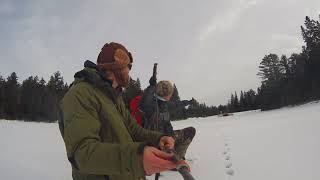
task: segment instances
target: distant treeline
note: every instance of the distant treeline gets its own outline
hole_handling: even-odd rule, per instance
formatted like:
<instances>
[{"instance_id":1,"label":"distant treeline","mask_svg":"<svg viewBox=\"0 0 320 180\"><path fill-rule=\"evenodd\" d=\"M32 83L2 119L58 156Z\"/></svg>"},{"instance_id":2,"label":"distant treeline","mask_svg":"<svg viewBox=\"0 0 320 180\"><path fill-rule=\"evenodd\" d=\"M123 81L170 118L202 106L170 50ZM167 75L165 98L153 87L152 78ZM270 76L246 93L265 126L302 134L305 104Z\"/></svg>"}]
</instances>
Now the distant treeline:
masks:
<instances>
[{"instance_id":1,"label":"distant treeline","mask_svg":"<svg viewBox=\"0 0 320 180\"><path fill-rule=\"evenodd\" d=\"M236 93L232 94L227 106L224 106L226 112L234 112L257 109L266 110L278 108L289 105L293 105L319 99L320 97L320 25L319 21L311 19L307 16L305 20L304 26L301 26L301 33L306 45L302 47L302 52L298 53L294 53L289 57L283 55L279 56L276 54L272 54L265 55L260 64L258 75L262 78L261 86L257 89L257 93L250 89L248 92L241 92L239 97Z\"/></svg>"},{"instance_id":2,"label":"distant treeline","mask_svg":"<svg viewBox=\"0 0 320 180\"><path fill-rule=\"evenodd\" d=\"M39 79L36 75L35 77L31 76L25 80L20 85L18 82L18 77L14 71L6 80L0 75L0 119L20 120L31 121L54 122L57 120L57 109L59 101L64 95L68 89L68 85L64 83L62 76L59 72L54 73L50 78L47 84L43 78Z\"/></svg>"},{"instance_id":3,"label":"distant treeline","mask_svg":"<svg viewBox=\"0 0 320 180\"><path fill-rule=\"evenodd\" d=\"M320 22L306 17L304 25L300 27L305 44L300 53L294 53L289 57L282 55L271 54L265 55L260 64L258 74L262 79L261 85L256 92L252 89L238 93L231 94L231 98L226 105L212 106L208 106L204 103L199 103L196 99L184 100L180 99L177 87L174 84L174 93L169 105L170 113L173 120L184 119L191 117L203 117L215 115L222 113L227 113L258 109L267 110L310 101L320 99ZM59 72L54 73L47 83L43 78L39 79L38 76L31 76L19 84L17 75L13 72L10 76L5 79L0 75L0 119L14 119L30 121L55 122L57 119L57 108L60 101L68 89L68 84L64 82L63 78ZM127 104L133 97L142 93L139 77L137 80L131 80L129 85L124 94L124 98Z\"/></svg>"},{"instance_id":4,"label":"distant treeline","mask_svg":"<svg viewBox=\"0 0 320 180\"><path fill-rule=\"evenodd\" d=\"M47 83L43 78L39 79L38 76L30 76L20 84L17 75L14 71L6 80L0 75L0 119L21 120L27 121L48 122L55 122L57 119L57 112L59 103L69 88L68 84L64 82L63 78L59 72L55 72L50 78L50 79ZM204 104L200 104L194 99L181 101L176 86L174 86L174 92L172 100L169 104L172 118L175 119L184 119L190 117L194 117L214 115L219 111L214 107L208 107ZM131 80L129 86L124 93L124 99L129 108L129 102L133 97L142 93L139 79L135 80ZM189 108L185 108L185 106L189 106Z\"/></svg>"}]
</instances>

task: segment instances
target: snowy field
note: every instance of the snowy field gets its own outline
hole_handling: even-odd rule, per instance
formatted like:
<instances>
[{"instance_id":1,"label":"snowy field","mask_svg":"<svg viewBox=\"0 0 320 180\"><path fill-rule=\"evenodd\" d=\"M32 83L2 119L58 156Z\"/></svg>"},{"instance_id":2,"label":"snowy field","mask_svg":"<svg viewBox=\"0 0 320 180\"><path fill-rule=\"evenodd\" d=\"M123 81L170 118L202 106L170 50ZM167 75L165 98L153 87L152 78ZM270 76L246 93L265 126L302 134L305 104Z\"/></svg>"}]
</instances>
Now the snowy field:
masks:
<instances>
[{"instance_id":1,"label":"snowy field","mask_svg":"<svg viewBox=\"0 0 320 180\"><path fill-rule=\"evenodd\" d=\"M172 123L176 129L191 126L197 127L197 134L187 154L187 159L191 166L193 174L196 180L320 180L320 174L320 103L313 102L305 105L290 107L264 112L255 111L238 113L228 117L221 117L197 118ZM0 180L71 180L70 166L67 161L63 142L60 136L57 124L33 123L0 120ZM183 179L175 172L166 172L159 178L165 180L176 180ZM147 177L151 180L154 177Z\"/></svg>"}]
</instances>

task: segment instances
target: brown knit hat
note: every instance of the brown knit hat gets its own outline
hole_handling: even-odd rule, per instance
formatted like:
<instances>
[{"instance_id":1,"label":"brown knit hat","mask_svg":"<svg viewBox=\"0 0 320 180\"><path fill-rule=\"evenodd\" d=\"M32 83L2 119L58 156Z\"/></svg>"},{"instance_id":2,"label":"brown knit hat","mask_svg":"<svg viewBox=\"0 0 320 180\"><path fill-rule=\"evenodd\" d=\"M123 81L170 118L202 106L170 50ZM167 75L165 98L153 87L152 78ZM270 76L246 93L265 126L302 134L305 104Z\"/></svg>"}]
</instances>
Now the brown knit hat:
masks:
<instances>
[{"instance_id":1,"label":"brown knit hat","mask_svg":"<svg viewBox=\"0 0 320 180\"><path fill-rule=\"evenodd\" d=\"M101 50L101 51L98 56L97 61L97 65L99 69L104 70L112 70L110 71L118 70L122 69L132 63L133 61L131 53L122 45L118 43L112 42L110 43L106 43Z\"/></svg>"},{"instance_id":2,"label":"brown knit hat","mask_svg":"<svg viewBox=\"0 0 320 180\"><path fill-rule=\"evenodd\" d=\"M168 96L172 96L174 90L172 85L170 81L163 80L163 81L158 82L156 86L156 94L161 97L163 98Z\"/></svg>"}]
</instances>

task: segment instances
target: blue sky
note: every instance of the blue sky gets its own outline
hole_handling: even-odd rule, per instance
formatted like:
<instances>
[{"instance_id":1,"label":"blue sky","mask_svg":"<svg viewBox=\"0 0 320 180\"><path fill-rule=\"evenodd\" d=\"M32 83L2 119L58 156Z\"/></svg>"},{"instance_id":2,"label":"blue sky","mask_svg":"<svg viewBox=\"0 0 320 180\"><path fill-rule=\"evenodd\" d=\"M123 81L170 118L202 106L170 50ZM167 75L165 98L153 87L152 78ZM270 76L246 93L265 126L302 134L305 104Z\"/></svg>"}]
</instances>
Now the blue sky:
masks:
<instances>
[{"instance_id":1,"label":"blue sky","mask_svg":"<svg viewBox=\"0 0 320 180\"><path fill-rule=\"evenodd\" d=\"M233 91L247 90L251 88L255 90L260 84L260 79L256 75L258 71L258 66L263 56L269 53L285 54L289 55L294 52L300 52L303 41L301 37L300 28L306 15L316 19L320 13L320 0L235 0L171 1L167 0L159 1L143 0L139 1L121 0L114 1L82 0L54 1L44 0L0 0L0 40L1 58L0 75L6 77L12 72L16 72L21 81L32 75L37 75L46 79L56 71L60 71L67 82L71 83L75 72L82 69L83 62L87 59L95 61L98 53L105 42L115 41L124 44L134 56L134 65L131 75L135 80L138 76L145 88L152 73L152 66L155 61L159 63L158 79L170 80L177 85L181 97L188 99L193 97L210 105L225 104Z\"/></svg>"}]
</instances>

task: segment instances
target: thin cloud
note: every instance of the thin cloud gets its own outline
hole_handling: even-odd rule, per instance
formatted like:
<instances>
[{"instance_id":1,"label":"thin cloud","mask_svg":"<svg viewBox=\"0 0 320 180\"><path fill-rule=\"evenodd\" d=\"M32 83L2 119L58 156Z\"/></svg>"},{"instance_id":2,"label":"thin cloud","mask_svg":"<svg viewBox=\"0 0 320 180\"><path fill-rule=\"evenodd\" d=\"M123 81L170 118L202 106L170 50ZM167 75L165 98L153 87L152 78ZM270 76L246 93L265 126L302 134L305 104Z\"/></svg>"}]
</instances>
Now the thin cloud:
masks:
<instances>
[{"instance_id":1,"label":"thin cloud","mask_svg":"<svg viewBox=\"0 0 320 180\"><path fill-rule=\"evenodd\" d=\"M227 11L220 14L214 16L209 24L202 31L199 36L199 40L201 41L205 40L211 36L215 33L224 32L228 31L234 27L238 23L242 13L246 11L247 9L257 5L257 4L262 1L254 0L241 0L233 3L232 7L227 10Z\"/></svg>"},{"instance_id":2,"label":"thin cloud","mask_svg":"<svg viewBox=\"0 0 320 180\"><path fill-rule=\"evenodd\" d=\"M271 36L271 40L276 41L284 41L289 42L293 45L302 46L303 44L304 43L300 40L302 39L297 36L295 36L287 34L272 34Z\"/></svg>"},{"instance_id":3,"label":"thin cloud","mask_svg":"<svg viewBox=\"0 0 320 180\"><path fill-rule=\"evenodd\" d=\"M12 14L15 10L14 6L13 5L12 1L4 1L0 2L0 14Z\"/></svg>"}]
</instances>

